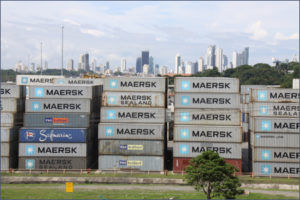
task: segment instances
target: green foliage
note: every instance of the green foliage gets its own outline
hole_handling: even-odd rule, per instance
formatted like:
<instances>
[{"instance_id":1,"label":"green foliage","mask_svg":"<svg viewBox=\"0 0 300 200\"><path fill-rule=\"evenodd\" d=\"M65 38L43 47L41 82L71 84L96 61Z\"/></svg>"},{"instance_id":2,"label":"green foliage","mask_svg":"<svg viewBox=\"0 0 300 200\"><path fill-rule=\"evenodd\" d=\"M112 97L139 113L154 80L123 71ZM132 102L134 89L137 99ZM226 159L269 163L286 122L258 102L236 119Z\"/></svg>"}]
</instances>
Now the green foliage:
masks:
<instances>
[{"instance_id":1,"label":"green foliage","mask_svg":"<svg viewBox=\"0 0 300 200\"><path fill-rule=\"evenodd\" d=\"M222 196L228 199L234 199L236 195L243 193L243 190L237 188L241 186L238 178L233 175L235 171L239 171L234 167L226 163L224 159L218 155L218 153L211 151L206 151L200 155L195 158L191 159L189 164L186 169L187 174L185 178L188 184L194 185L195 189L198 191L202 190L206 195L208 200L209 199Z\"/></svg>"},{"instance_id":2,"label":"green foliage","mask_svg":"<svg viewBox=\"0 0 300 200\"><path fill-rule=\"evenodd\" d=\"M219 71L218 73L218 69L215 67L212 69L206 70L203 72L201 73L199 72L196 74L192 76L201 77L221 77L222 75Z\"/></svg>"}]
</instances>

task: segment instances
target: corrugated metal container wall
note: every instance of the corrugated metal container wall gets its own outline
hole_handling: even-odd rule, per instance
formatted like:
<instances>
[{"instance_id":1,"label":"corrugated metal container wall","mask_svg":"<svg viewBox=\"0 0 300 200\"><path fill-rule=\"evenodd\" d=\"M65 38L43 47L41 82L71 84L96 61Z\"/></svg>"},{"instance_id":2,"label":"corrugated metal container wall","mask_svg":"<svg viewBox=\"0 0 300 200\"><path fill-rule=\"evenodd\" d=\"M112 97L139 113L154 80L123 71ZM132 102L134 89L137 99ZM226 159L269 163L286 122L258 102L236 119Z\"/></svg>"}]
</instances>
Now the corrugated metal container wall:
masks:
<instances>
[{"instance_id":1,"label":"corrugated metal container wall","mask_svg":"<svg viewBox=\"0 0 300 200\"><path fill-rule=\"evenodd\" d=\"M241 91L240 93L244 95L244 94L248 94L249 95L251 91L251 89L263 89L267 88L267 85L241 85Z\"/></svg>"},{"instance_id":2,"label":"corrugated metal container wall","mask_svg":"<svg viewBox=\"0 0 300 200\"><path fill-rule=\"evenodd\" d=\"M18 128L9 128L1 127L1 142L5 142L16 141L18 138L18 134L17 136L16 129Z\"/></svg>"},{"instance_id":3,"label":"corrugated metal container wall","mask_svg":"<svg viewBox=\"0 0 300 200\"><path fill-rule=\"evenodd\" d=\"M19 157L19 169L69 169L85 169L89 167L88 164L88 158L84 158L60 157Z\"/></svg>"},{"instance_id":4,"label":"corrugated metal container wall","mask_svg":"<svg viewBox=\"0 0 300 200\"><path fill-rule=\"evenodd\" d=\"M297 118L299 117L299 103L268 103L258 102L260 103L253 102L250 106L252 116L274 117L283 117L290 118L288 117Z\"/></svg>"},{"instance_id":5,"label":"corrugated metal container wall","mask_svg":"<svg viewBox=\"0 0 300 200\"><path fill-rule=\"evenodd\" d=\"M86 128L90 126L90 115L88 114L83 114L73 113L75 114L69 113L56 113L58 114L52 113L25 113L24 116L24 126L27 127L43 127L41 128L50 127L65 127L82 128Z\"/></svg>"},{"instance_id":6,"label":"corrugated metal container wall","mask_svg":"<svg viewBox=\"0 0 300 200\"><path fill-rule=\"evenodd\" d=\"M49 85L54 84L54 79L57 78L64 78L63 76L43 75L17 75L16 78L16 84L19 85Z\"/></svg>"},{"instance_id":7,"label":"corrugated metal container wall","mask_svg":"<svg viewBox=\"0 0 300 200\"><path fill-rule=\"evenodd\" d=\"M199 92L218 93L239 93L239 79L235 78L209 77L176 77L174 81L175 87L175 92Z\"/></svg>"},{"instance_id":8,"label":"corrugated metal container wall","mask_svg":"<svg viewBox=\"0 0 300 200\"><path fill-rule=\"evenodd\" d=\"M255 132L274 132L279 133L277 132L286 133L299 133L300 127L299 119L297 118L279 118L257 117L252 119L254 119L254 120L253 124L250 124L250 129Z\"/></svg>"},{"instance_id":9,"label":"corrugated metal container wall","mask_svg":"<svg viewBox=\"0 0 300 200\"><path fill-rule=\"evenodd\" d=\"M19 143L19 157L28 156L30 157L35 156L46 156L53 157L57 156L66 157L86 157L87 155L87 144L85 143Z\"/></svg>"},{"instance_id":10,"label":"corrugated metal container wall","mask_svg":"<svg viewBox=\"0 0 300 200\"><path fill-rule=\"evenodd\" d=\"M20 113L11 113L1 112L1 127L13 127L15 125L20 125L21 122L22 124L22 117Z\"/></svg>"},{"instance_id":11,"label":"corrugated metal container wall","mask_svg":"<svg viewBox=\"0 0 300 200\"><path fill-rule=\"evenodd\" d=\"M250 95L248 94L241 94L240 97L240 103L243 104L248 104L250 101Z\"/></svg>"},{"instance_id":12,"label":"corrugated metal container wall","mask_svg":"<svg viewBox=\"0 0 300 200\"><path fill-rule=\"evenodd\" d=\"M122 92L126 91L139 92L137 91L146 92L165 92L166 88L166 78L164 77L157 77L153 78L143 77L107 77L109 78L104 78L104 91L118 91Z\"/></svg>"},{"instance_id":13,"label":"corrugated metal container wall","mask_svg":"<svg viewBox=\"0 0 300 200\"><path fill-rule=\"evenodd\" d=\"M61 112L76 113L87 113L92 112L93 108L91 108L91 100L87 99L74 99L70 100L66 99L27 99L25 105L25 111L28 112L56 112L63 113Z\"/></svg>"},{"instance_id":14,"label":"corrugated metal container wall","mask_svg":"<svg viewBox=\"0 0 300 200\"><path fill-rule=\"evenodd\" d=\"M299 163L300 154L299 149L300 148L285 148L287 147L282 148L276 147L277 148L267 147L257 147L253 149L253 151L252 155L253 161L259 161L278 162L295 162Z\"/></svg>"},{"instance_id":15,"label":"corrugated metal container wall","mask_svg":"<svg viewBox=\"0 0 300 200\"><path fill-rule=\"evenodd\" d=\"M141 124L137 123L133 124L133 123L128 124L128 123L124 124L116 123L118 124L112 123L99 123L98 130L98 138L101 139L131 139L129 140L135 139L156 140L163 140L165 135L164 130L164 124Z\"/></svg>"},{"instance_id":16,"label":"corrugated metal container wall","mask_svg":"<svg viewBox=\"0 0 300 200\"><path fill-rule=\"evenodd\" d=\"M61 85L78 86L90 86L103 85L103 79L99 78L95 79L85 78L54 78L54 81L53 81L55 85Z\"/></svg>"},{"instance_id":17,"label":"corrugated metal container wall","mask_svg":"<svg viewBox=\"0 0 300 200\"><path fill-rule=\"evenodd\" d=\"M137 122L142 123L164 123L165 121L165 109L163 108L135 108L137 107L132 108L120 107L116 108L108 107L102 107L100 112L101 114L100 122L112 122L116 123L120 122L135 123Z\"/></svg>"},{"instance_id":18,"label":"corrugated metal container wall","mask_svg":"<svg viewBox=\"0 0 300 200\"><path fill-rule=\"evenodd\" d=\"M144 92L103 92L102 102L102 106L106 106L115 107L115 106L122 107L159 107L164 108L165 106L165 94L163 93L157 93L151 92L146 93Z\"/></svg>"},{"instance_id":19,"label":"corrugated metal container wall","mask_svg":"<svg viewBox=\"0 0 300 200\"><path fill-rule=\"evenodd\" d=\"M19 132L19 141L22 142L36 142L45 143L66 142L75 143L86 142L87 140L87 135L88 131L87 129L79 128L59 129L59 128L52 129L46 128L47 129L27 128L21 128Z\"/></svg>"},{"instance_id":20,"label":"corrugated metal container wall","mask_svg":"<svg viewBox=\"0 0 300 200\"><path fill-rule=\"evenodd\" d=\"M299 79L293 79L293 89L299 89Z\"/></svg>"},{"instance_id":21,"label":"corrugated metal container wall","mask_svg":"<svg viewBox=\"0 0 300 200\"><path fill-rule=\"evenodd\" d=\"M248 123L249 121L249 114L247 113L241 113L241 117L243 117L241 119L242 123Z\"/></svg>"},{"instance_id":22,"label":"corrugated metal container wall","mask_svg":"<svg viewBox=\"0 0 300 200\"><path fill-rule=\"evenodd\" d=\"M156 156L163 156L164 145L163 141L157 141L137 140L99 140L99 155L104 155L106 154L111 155L115 154L116 155L137 155Z\"/></svg>"},{"instance_id":23,"label":"corrugated metal container wall","mask_svg":"<svg viewBox=\"0 0 300 200\"><path fill-rule=\"evenodd\" d=\"M241 112L244 113L249 113L249 104L241 104Z\"/></svg>"},{"instance_id":24,"label":"corrugated metal container wall","mask_svg":"<svg viewBox=\"0 0 300 200\"><path fill-rule=\"evenodd\" d=\"M177 93L175 96L175 107L178 108L211 108L218 109L216 108L229 109L240 109L240 99L239 94L218 93Z\"/></svg>"},{"instance_id":25,"label":"corrugated metal container wall","mask_svg":"<svg viewBox=\"0 0 300 200\"><path fill-rule=\"evenodd\" d=\"M235 126L233 125L240 126L241 124L241 114L240 110L236 110L216 109L215 110L209 109L175 109L175 115L174 124L183 124L192 125L190 124L199 125L218 125Z\"/></svg>"},{"instance_id":26,"label":"corrugated metal container wall","mask_svg":"<svg viewBox=\"0 0 300 200\"><path fill-rule=\"evenodd\" d=\"M2 157L0 158L1 160L1 170L9 170L10 166L9 165L9 157Z\"/></svg>"},{"instance_id":27,"label":"corrugated metal container wall","mask_svg":"<svg viewBox=\"0 0 300 200\"><path fill-rule=\"evenodd\" d=\"M273 102L292 103L298 103L299 101L299 90L297 89L287 89L273 88L270 88L266 89L251 89L251 101L256 102Z\"/></svg>"},{"instance_id":28,"label":"corrugated metal container wall","mask_svg":"<svg viewBox=\"0 0 300 200\"><path fill-rule=\"evenodd\" d=\"M243 132L248 132L249 130L249 124L247 123L242 123L242 126Z\"/></svg>"},{"instance_id":29,"label":"corrugated metal container wall","mask_svg":"<svg viewBox=\"0 0 300 200\"><path fill-rule=\"evenodd\" d=\"M210 150L212 150L218 153L221 157L225 158L236 159L241 159L241 143L215 143L195 142L175 142L173 148L173 156L176 157L195 157L199 155L203 152Z\"/></svg>"},{"instance_id":30,"label":"corrugated metal container wall","mask_svg":"<svg viewBox=\"0 0 300 200\"><path fill-rule=\"evenodd\" d=\"M295 177L299 177L300 173L299 167L299 163L276 163L258 162L254 162L253 165L253 172L255 176L270 176Z\"/></svg>"},{"instance_id":31,"label":"corrugated metal container wall","mask_svg":"<svg viewBox=\"0 0 300 200\"><path fill-rule=\"evenodd\" d=\"M155 156L129 156L109 155L102 155L104 156L99 156L99 169L102 170L110 170L127 169L131 169L143 171L163 171L164 169L164 159L163 157Z\"/></svg>"},{"instance_id":32,"label":"corrugated metal container wall","mask_svg":"<svg viewBox=\"0 0 300 200\"><path fill-rule=\"evenodd\" d=\"M282 133L284 134L278 133L253 133L252 131L251 136L251 145L257 147L289 147L287 148L294 147L299 147L299 133L291 133L293 134L287 133Z\"/></svg>"},{"instance_id":33,"label":"corrugated metal container wall","mask_svg":"<svg viewBox=\"0 0 300 200\"><path fill-rule=\"evenodd\" d=\"M68 98L85 99L91 99L92 97L92 87L90 86L29 86L28 89L28 96L30 99L35 98L43 99L46 98L55 98L60 99L60 98L64 99Z\"/></svg>"},{"instance_id":34,"label":"corrugated metal container wall","mask_svg":"<svg viewBox=\"0 0 300 200\"><path fill-rule=\"evenodd\" d=\"M190 141L211 142L242 142L242 131L241 127L237 126L207 126L185 125L175 125L174 128L174 137L173 141Z\"/></svg>"},{"instance_id":35,"label":"corrugated metal container wall","mask_svg":"<svg viewBox=\"0 0 300 200\"><path fill-rule=\"evenodd\" d=\"M1 112L10 112L14 113L17 112L17 100L15 99L11 99L1 98L0 101L0 106Z\"/></svg>"},{"instance_id":36,"label":"corrugated metal container wall","mask_svg":"<svg viewBox=\"0 0 300 200\"><path fill-rule=\"evenodd\" d=\"M9 157L11 155L10 152L10 143L6 142L1 142L1 156L5 156Z\"/></svg>"},{"instance_id":37,"label":"corrugated metal container wall","mask_svg":"<svg viewBox=\"0 0 300 200\"><path fill-rule=\"evenodd\" d=\"M1 95L1 98L20 98L21 96L20 86L12 84L5 83L1 82L1 87L0 91Z\"/></svg>"}]
</instances>

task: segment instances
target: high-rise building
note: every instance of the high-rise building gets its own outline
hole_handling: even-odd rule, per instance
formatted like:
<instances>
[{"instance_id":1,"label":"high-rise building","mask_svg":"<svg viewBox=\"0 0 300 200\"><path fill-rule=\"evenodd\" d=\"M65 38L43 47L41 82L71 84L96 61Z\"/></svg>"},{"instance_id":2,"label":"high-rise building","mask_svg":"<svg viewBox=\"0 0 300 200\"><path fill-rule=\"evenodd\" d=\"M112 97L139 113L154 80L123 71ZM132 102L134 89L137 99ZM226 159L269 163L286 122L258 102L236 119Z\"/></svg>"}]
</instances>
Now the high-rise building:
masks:
<instances>
[{"instance_id":1,"label":"high-rise building","mask_svg":"<svg viewBox=\"0 0 300 200\"><path fill-rule=\"evenodd\" d=\"M154 58L151 56L150 55L149 62L149 70L148 68L149 74L154 74Z\"/></svg>"},{"instance_id":2,"label":"high-rise building","mask_svg":"<svg viewBox=\"0 0 300 200\"><path fill-rule=\"evenodd\" d=\"M207 50L206 57L207 67L212 68L216 66L215 63L215 45L210 45Z\"/></svg>"},{"instance_id":3,"label":"high-rise building","mask_svg":"<svg viewBox=\"0 0 300 200\"><path fill-rule=\"evenodd\" d=\"M74 60L73 59L69 59L68 61L66 70L71 71L75 70L74 69Z\"/></svg>"},{"instance_id":4,"label":"high-rise building","mask_svg":"<svg viewBox=\"0 0 300 200\"><path fill-rule=\"evenodd\" d=\"M167 74L168 72L168 67L166 66L162 66L160 69L160 74L163 75Z\"/></svg>"},{"instance_id":5,"label":"high-rise building","mask_svg":"<svg viewBox=\"0 0 300 200\"><path fill-rule=\"evenodd\" d=\"M31 63L31 71L34 72L35 72L36 68L35 70L35 63Z\"/></svg>"},{"instance_id":6,"label":"high-rise building","mask_svg":"<svg viewBox=\"0 0 300 200\"><path fill-rule=\"evenodd\" d=\"M185 69L185 74L194 74L195 72L195 63L191 62L187 62Z\"/></svg>"},{"instance_id":7,"label":"high-rise building","mask_svg":"<svg viewBox=\"0 0 300 200\"><path fill-rule=\"evenodd\" d=\"M121 72L126 72L126 59L123 57L121 60Z\"/></svg>"},{"instance_id":8,"label":"high-rise building","mask_svg":"<svg viewBox=\"0 0 300 200\"><path fill-rule=\"evenodd\" d=\"M178 54L176 54L175 59L175 67L174 72L176 75L179 71L179 68L181 64L181 56Z\"/></svg>"},{"instance_id":9,"label":"high-rise building","mask_svg":"<svg viewBox=\"0 0 300 200\"><path fill-rule=\"evenodd\" d=\"M141 56L142 60L142 68L145 64L148 65L149 65L149 51L142 51L142 58Z\"/></svg>"},{"instance_id":10,"label":"high-rise building","mask_svg":"<svg viewBox=\"0 0 300 200\"><path fill-rule=\"evenodd\" d=\"M198 72L203 72L205 70L204 67L204 61L203 57L200 56L198 60Z\"/></svg>"},{"instance_id":11,"label":"high-rise building","mask_svg":"<svg viewBox=\"0 0 300 200\"><path fill-rule=\"evenodd\" d=\"M221 48L217 48L215 54L215 65L220 73L221 72L223 71L223 50Z\"/></svg>"},{"instance_id":12,"label":"high-rise building","mask_svg":"<svg viewBox=\"0 0 300 200\"><path fill-rule=\"evenodd\" d=\"M243 56L243 63L241 64L245 65L248 65L249 61L248 63L249 59L249 47L245 47L244 51L242 52Z\"/></svg>"},{"instance_id":13,"label":"high-rise building","mask_svg":"<svg viewBox=\"0 0 300 200\"><path fill-rule=\"evenodd\" d=\"M223 55L223 67L227 67L228 63L228 59L226 55Z\"/></svg>"},{"instance_id":14,"label":"high-rise building","mask_svg":"<svg viewBox=\"0 0 300 200\"><path fill-rule=\"evenodd\" d=\"M155 68L154 73L156 75L160 73L159 70L159 64L155 64Z\"/></svg>"},{"instance_id":15,"label":"high-rise building","mask_svg":"<svg viewBox=\"0 0 300 200\"><path fill-rule=\"evenodd\" d=\"M105 67L104 68L105 72L110 69L110 65L109 61L107 61Z\"/></svg>"},{"instance_id":16,"label":"high-rise building","mask_svg":"<svg viewBox=\"0 0 300 200\"><path fill-rule=\"evenodd\" d=\"M235 68L241 65L248 65L249 57L249 47L246 47L242 52L241 54L240 54L235 51L233 53L233 68Z\"/></svg>"},{"instance_id":17,"label":"high-rise building","mask_svg":"<svg viewBox=\"0 0 300 200\"><path fill-rule=\"evenodd\" d=\"M96 58L95 60L94 58L91 64L91 71L96 72L96 68L97 64Z\"/></svg>"},{"instance_id":18,"label":"high-rise building","mask_svg":"<svg viewBox=\"0 0 300 200\"><path fill-rule=\"evenodd\" d=\"M149 65L145 64L143 66L143 74L149 74Z\"/></svg>"},{"instance_id":19,"label":"high-rise building","mask_svg":"<svg viewBox=\"0 0 300 200\"><path fill-rule=\"evenodd\" d=\"M138 57L136 61L136 73L142 73L142 58L140 57Z\"/></svg>"},{"instance_id":20,"label":"high-rise building","mask_svg":"<svg viewBox=\"0 0 300 200\"><path fill-rule=\"evenodd\" d=\"M232 64L233 64L233 68L236 68L238 65L238 54L235 50L233 53Z\"/></svg>"},{"instance_id":21,"label":"high-rise building","mask_svg":"<svg viewBox=\"0 0 300 200\"><path fill-rule=\"evenodd\" d=\"M78 65L78 70L81 70L90 71L89 60L89 54L87 53L85 54L80 55L80 61Z\"/></svg>"}]
</instances>

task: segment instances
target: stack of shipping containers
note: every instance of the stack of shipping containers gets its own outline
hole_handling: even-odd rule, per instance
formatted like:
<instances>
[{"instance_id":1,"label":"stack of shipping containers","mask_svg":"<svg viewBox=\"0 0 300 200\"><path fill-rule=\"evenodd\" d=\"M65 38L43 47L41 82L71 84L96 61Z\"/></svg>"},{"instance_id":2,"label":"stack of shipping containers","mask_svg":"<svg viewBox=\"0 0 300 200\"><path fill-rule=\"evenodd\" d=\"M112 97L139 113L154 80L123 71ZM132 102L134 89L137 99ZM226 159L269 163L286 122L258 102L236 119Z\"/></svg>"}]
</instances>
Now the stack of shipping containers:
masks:
<instances>
[{"instance_id":1,"label":"stack of shipping containers","mask_svg":"<svg viewBox=\"0 0 300 200\"><path fill-rule=\"evenodd\" d=\"M23 86L18 86L14 84L6 83L1 83L1 98L0 102L1 116L1 170L7 170L10 168L17 168L18 152L18 130L22 125L22 114L24 111L24 102L25 94Z\"/></svg>"},{"instance_id":2,"label":"stack of shipping containers","mask_svg":"<svg viewBox=\"0 0 300 200\"><path fill-rule=\"evenodd\" d=\"M150 171L164 171L164 156L166 137L165 113L166 103L166 78L152 78L130 77L112 77L104 79L104 88L101 111L101 117L98 130L99 146L99 170L127 170Z\"/></svg>"},{"instance_id":3,"label":"stack of shipping containers","mask_svg":"<svg viewBox=\"0 0 300 200\"><path fill-rule=\"evenodd\" d=\"M231 78L226 78L186 77L175 77L175 109L174 132L173 163L173 172L182 172L189 163L190 159L199 155L204 151L211 150L218 152L221 157L225 158L226 162L233 165L241 171L242 166L241 147L242 138L241 117L240 107L239 80Z\"/></svg>"},{"instance_id":4,"label":"stack of shipping containers","mask_svg":"<svg viewBox=\"0 0 300 200\"><path fill-rule=\"evenodd\" d=\"M300 128L299 117L299 90L295 89L265 88L267 89L251 89L250 122L252 157L253 172L255 176L292 176L299 177L299 132Z\"/></svg>"},{"instance_id":5,"label":"stack of shipping containers","mask_svg":"<svg viewBox=\"0 0 300 200\"><path fill-rule=\"evenodd\" d=\"M97 123L99 122L100 112L99 114L100 107L99 103L101 98L101 86L69 86L41 85L35 84L39 86L26 86L26 98L24 120L24 126L19 133L19 169L84 169L97 167L97 154L95 150L97 147Z\"/></svg>"}]
</instances>

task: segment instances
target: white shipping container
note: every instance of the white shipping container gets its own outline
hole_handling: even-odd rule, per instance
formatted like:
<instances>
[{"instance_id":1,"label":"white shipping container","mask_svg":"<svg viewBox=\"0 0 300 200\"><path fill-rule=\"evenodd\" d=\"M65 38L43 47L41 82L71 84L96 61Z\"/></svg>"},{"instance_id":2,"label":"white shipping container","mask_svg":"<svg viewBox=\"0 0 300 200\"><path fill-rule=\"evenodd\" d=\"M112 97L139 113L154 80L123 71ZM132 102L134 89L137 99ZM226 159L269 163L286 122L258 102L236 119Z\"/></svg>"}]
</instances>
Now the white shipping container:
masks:
<instances>
[{"instance_id":1,"label":"white shipping container","mask_svg":"<svg viewBox=\"0 0 300 200\"><path fill-rule=\"evenodd\" d=\"M256 102L252 102L254 103L250 104L251 115L255 117L257 116L270 117L288 117L297 118L300 116L299 113L300 109L299 108L299 103L270 103Z\"/></svg>"},{"instance_id":2,"label":"white shipping container","mask_svg":"<svg viewBox=\"0 0 300 200\"><path fill-rule=\"evenodd\" d=\"M251 94L250 101L253 102L273 102L292 103L298 103L299 101L299 90L297 89L293 89L273 88L268 88L266 89L251 89Z\"/></svg>"},{"instance_id":3,"label":"white shipping container","mask_svg":"<svg viewBox=\"0 0 300 200\"><path fill-rule=\"evenodd\" d=\"M19 85L38 85L36 86L44 85L48 85L55 84L54 79L57 78L65 78L62 76L44 75L17 75L16 78L16 84Z\"/></svg>"},{"instance_id":4,"label":"white shipping container","mask_svg":"<svg viewBox=\"0 0 300 200\"><path fill-rule=\"evenodd\" d=\"M275 147L277 148L267 147L254 147L256 148L252 148L253 154L252 153L253 161L281 162L295 162L299 163L300 154L299 149L300 148L283 148Z\"/></svg>"},{"instance_id":5,"label":"white shipping container","mask_svg":"<svg viewBox=\"0 0 300 200\"><path fill-rule=\"evenodd\" d=\"M208 126L186 125L175 125L174 128L174 141L192 141L197 142L195 141L204 142L236 142L238 143L242 142L242 128L239 126Z\"/></svg>"},{"instance_id":6,"label":"white shipping container","mask_svg":"<svg viewBox=\"0 0 300 200\"><path fill-rule=\"evenodd\" d=\"M198 92L219 93L239 93L239 79L235 78L214 77L175 77L175 92Z\"/></svg>"},{"instance_id":7,"label":"white shipping container","mask_svg":"<svg viewBox=\"0 0 300 200\"><path fill-rule=\"evenodd\" d=\"M290 177L299 177L300 173L299 167L299 163L280 163L260 162L254 162L253 165L253 170L254 176L271 176Z\"/></svg>"},{"instance_id":8,"label":"white shipping container","mask_svg":"<svg viewBox=\"0 0 300 200\"><path fill-rule=\"evenodd\" d=\"M236 110L230 109L229 110L223 109L175 109L175 115L174 124L199 125L216 125L237 126L241 126L241 114L240 110Z\"/></svg>"},{"instance_id":9,"label":"white shipping container","mask_svg":"<svg viewBox=\"0 0 300 200\"><path fill-rule=\"evenodd\" d=\"M281 133L299 133L300 129L300 125L299 120L298 118L278 118L260 117L252 117L250 121L250 130L254 132L258 132Z\"/></svg>"},{"instance_id":10,"label":"white shipping container","mask_svg":"<svg viewBox=\"0 0 300 200\"><path fill-rule=\"evenodd\" d=\"M17 130L16 128L11 128L1 127L1 142L7 142L14 141L18 139L18 135Z\"/></svg>"},{"instance_id":11,"label":"white shipping container","mask_svg":"<svg viewBox=\"0 0 300 200\"><path fill-rule=\"evenodd\" d=\"M13 127L15 125L21 125L22 121L22 118L21 113L13 113L5 112L1 112L1 127Z\"/></svg>"},{"instance_id":12,"label":"white shipping container","mask_svg":"<svg viewBox=\"0 0 300 200\"><path fill-rule=\"evenodd\" d=\"M299 79L293 79L293 89L299 89Z\"/></svg>"},{"instance_id":13,"label":"white shipping container","mask_svg":"<svg viewBox=\"0 0 300 200\"><path fill-rule=\"evenodd\" d=\"M294 148L299 147L299 133L257 133L251 132L251 145L255 147L286 147L290 148L292 147Z\"/></svg>"},{"instance_id":14,"label":"white shipping container","mask_svg":"<svg viewBox=\"0 0 300 200\"><path fill-rule=\"evenodd\" d=\"M17 112L17 99L6 98L2 98L1 96L0 101L0 108L1 112L13 112L11 113Z\"/></svg>"},{"instance_id":15,"label":"white shipping container","mask_svg":"<svg viewBox=\"0 0 300 200\"><path fill-rule=\"evenodd\" d=\"M12 84L1 82L1 91L0 89L1 98L20 98L21 96L20 90L20 86L13 84Z\"/></svg>"},{"instance_id":16,"label":"white shipping container","mask_svg":"<svg viewBox=\"0 0 300 200\"><path fill-rule=\"evenodd\" d=\"M244 104L248 104L250 101L250 95L248 94L241 94L240 97L240 103Z\"/></svg>"},{"instance_id":17,"label":"white shipping container","mask_svg":"<svg viewBox=\"0 0 300 200\"><path fill-rule=\"evenodd\" d=\"M6 142L2 142L1 140L1 157L4 156L8 157L12 155L12 152L10 152L10 143Z\"/></svg>"},{"instance_id":18,"label":"white shipping container","mask_svg":"<svg viewBox=\"0 0 300 200\"><path fill-rule=\"evenodd\" d=\"M99 78L94 79L88 78L54 78L53 84L54 83L56 85L60 85L77 86L88 86L103 85L103 79Z\"/></svg>"},{"instance_id":19,"label":"white shipping container","mask_svg":"<svg viewBox=\"0 0 300 200\"><path fill-rule=\"evenodd\" d=\"M1 170L9 170L9 157L1 157Z\"/></svg>"},{"instance_id":20,"label":"white shipping container","mask_svg":"<svg viewBox=\"0 0 300 200\"><path fill-rule=\"evenodd\" d=\"M249 104L240 104L241 106L241 112L244 113L248 113L249 115Z\"/></svg>"},{"instance_id":21,"label":"white shipping container","mask_svg":"<svg viewBox=\"0 0 300 200\"><path fill-rule=\"evenodd\" d=\"M273 88L278 88L281 86L279 85L241 85L241 94L250 94L252 88L253 89L258 89Z\"/></svg>"},{"instance_id":22,"label":"white shipping container","mask_svg":"<svg viewBox=\"0 0 300 200\"><path fill-rule=\"evenodd\" d=\"M249 131L249 124L247 123L242 123L242 129L244 133L248 133Z\"/></svg>"}]
</instances>

